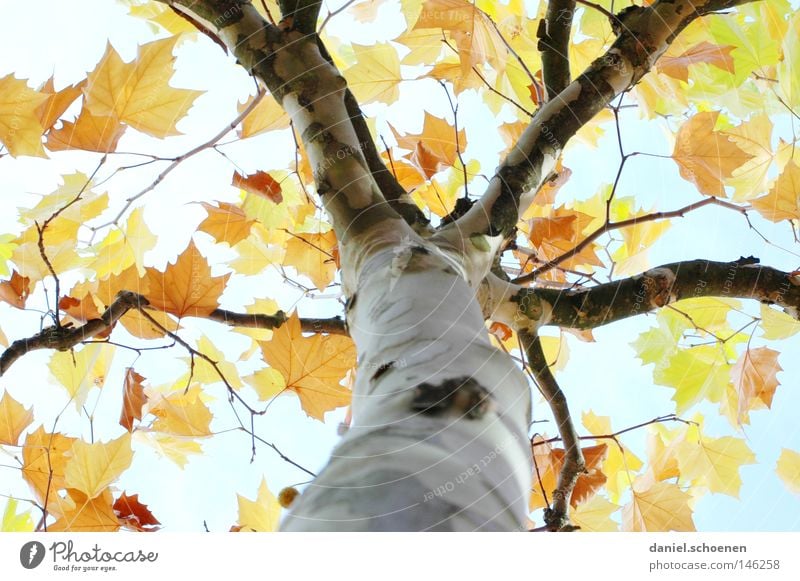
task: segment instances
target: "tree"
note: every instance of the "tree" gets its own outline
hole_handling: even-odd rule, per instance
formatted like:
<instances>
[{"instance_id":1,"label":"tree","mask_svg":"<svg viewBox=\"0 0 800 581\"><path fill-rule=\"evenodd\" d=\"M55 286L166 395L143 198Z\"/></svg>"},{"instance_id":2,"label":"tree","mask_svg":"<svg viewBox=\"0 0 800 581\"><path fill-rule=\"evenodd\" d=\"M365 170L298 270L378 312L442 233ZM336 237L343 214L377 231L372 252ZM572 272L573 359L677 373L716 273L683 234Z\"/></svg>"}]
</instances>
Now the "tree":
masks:
<instances>
[{"instance_id":1,"label":"tree","mask_svg":"<svg viewBox=\"0 0 800 581\"><path fill-rule=\"evenodd\" d=\"M619 504L624 530L693 530L690 496L710 492L738 495L741 467L755 459L740 431L755 410L771 407L778 385L778 351L755 342L789 337L800 329L800 273L764 265L755 257L716 261L697 255L647 268L645 255L672 221L712 205L759 232L773 222L795 227L800 219L796 141L773 140L799 115L797 17L786 0L658 0L645 6L553 0L547 3L422 0L345 2L323 9L319 0L126 2L160 37L141 44L134 58L122 57L111 44L86 78L57 90L52 79L37 89L10 74L0 80L0 139L6 150L0 163L10 166L25 156L61 158L78 149L95 165L91 173L66 175L60 188L17 216L24 230L2 238L5 274L1 298L29 316L25 334L16 333L0 359L0 374L16 369L37 350L47 350L49 372L66 392L70 408L36 416L6 390L0 403L0 441L16 460L39 514L39 530L151 530L160 523L120 479L146 443L182 466L224 411L251 443L252 458L263 444L315 479L296 500L294 488L281 491L281 503L293 506L282 526L288 530L524 530L531 510L544 507L541 530L607 529ZM593 328L654 311L657 324L633 344L642 363L655 363L654 380L674 389L675 412L614 432L608 419L585 411L582 432L557 380L561 341L543 333L554 326L591 342ZM217 134L180 154L160 153L202 91L175 87L173 50L190 31L202 32L192 58L221 78L233 60L259 83L255 93ZM168 231L152 232L146 207L172 173L207 152L232 162L236 195L194 196L205 212L197 234L163 267L149 252ZM693 194L692 202L651 212L617 190L632 157L658 153L626 150L620 127L631 106L640 118L675 134L671 158ZM261 436L256 425L278 395L293 390L310 418L351 403L353 421L325 468L316 475ZM234 311L237 280L262 273L270 264L292 269L306 296L340 289L341 312L303 317L264 300ZM565 203L558 190L571 179L569 143L596 141L605 130L619 156L615 182L588 199ZM446 119L425 111L421 130L389 124L379 103L392 104L401 97L403 79L435 78L451 109ZM477 159L465 156L468 101L479 97L506 143L498 170L484 174ZM358 21L371 22L381 10L393 10L405 27L367 48L323 33L345 10ZM258 171L244 171L248 154L225 146L289 127L296 147L287 171L275 160L282 152L257 148ZM239 530L275 528L278 506L264 482L255 501L239 496ZM138 359L165 357L166 349L186 352L182 370L163 388L148 382ZM160 162L162 170L118 199L98 191L106 182ZM730 423L732 434L713 438L689 412L711 402ZM249 337L238 362L229 360L208 327L230 326ZM119 426L95 435L99 397L118 389ZM541 436L531 413L533 384L551 409L555 431ZM789 488L797 491L800 456L786 448L776 467ZM649 427L646 465L619 440L623 432L641 434ZM133 354L120 385L108 385L114 349ZM4 529L33 525L8 501ZM209 402L212 384L224 386L228 408ZM250 284L249 300L279 291ZM123 151L119 143L149 143L151 151ZM44 389L29 395L38 410L51 395ZM78 428L57 423L68 413L81 420ZM405 117L419 116L420 104L409 104Z\"/></svg>"}]
</instances>

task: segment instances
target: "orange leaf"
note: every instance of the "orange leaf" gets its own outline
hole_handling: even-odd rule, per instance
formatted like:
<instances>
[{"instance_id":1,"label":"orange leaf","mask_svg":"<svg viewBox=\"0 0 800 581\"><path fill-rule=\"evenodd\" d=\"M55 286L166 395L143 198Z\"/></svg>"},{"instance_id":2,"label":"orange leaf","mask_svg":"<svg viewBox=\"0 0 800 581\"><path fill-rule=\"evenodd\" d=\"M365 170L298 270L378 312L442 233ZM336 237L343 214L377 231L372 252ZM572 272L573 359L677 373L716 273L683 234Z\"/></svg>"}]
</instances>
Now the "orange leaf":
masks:
<instances>
[{"instance_id":1,"label":"orange leaf","mask_svg":"<svg viewBox=\"0 0 800 581\"><path fill-rule=\"evenodd\" d=\"M60 151L77 149L105 153L115 150L119 140L127 128L114 116L96 116L84 108L74 122L64 121L60 129L51 129L47 135L47 148L52 151Z\"/></svg>"},{"instance_id":2,"label":"orange leaf","mask_svg":"<svg viewBox=\"0 0 800 581\"><path fill-rule=\"evenodd\" d=\"M255 221L248 219L243 210L235 205L223 202L218 202L218 206L202 203L208 214L207 218L199 225L198 229L211 235L218 242L227 242L231 247L248 237L252 226Z\"/></svg>"},{"instance_id":3,"label":"orange leaf","mask_svg":"<svg viewBox=\"0 0 800 581\"><path fill-rule=\"evenodd\" d=\"M142 408L147 400L142 384L145 378L136 372L131 368L127 368L125 376L123 392L123 405L119 421L120 425L127 429L129 432L133 432L133 423L134 419L141 420L142 416Z\"/></svg>"},{"instance_id":4,"label":"orange leaf","mask_svg":"<svg viewBox=\"0 0 800 581\"><path fill-rule=\"evenodd\" d=\"M565 456L565 450L561 448L554 448L549 444L539 444L540 438L534 441L533 451L535 466L532 492L530 500L532 509L547 506L545 499L552 500L552 493L557 485L558 476L563 465ZM600 487L604 485L607 479L601 468L608 452L606 444L582 448L587 470L579 476L569 503L574 507L591 499Z\"/></svg>"},{"instance_id":5,"label":"orange leaf","mask_svg":"<svg viewBox=\"0 0 800 581\"><path fill-rule=\"evenodd\" d=\"M496 336L499 341L503 342L508 341L512 337L513 333L512 329L506 325L502 323L494 321L490 326L489 331Z\"/></svg>"},{"instance_id":6,"label":"orange leaf","mask_svg":"<svg viewBox=\"0 0 800 581\"><path fill-rule=\"evenodd\" d=\"M633 500L623 508L622 517L623 531L645 532L674 531L694 531L695 527L692 518L692 510L689 505L690 495L682 490L674 483L657 482L646 488L642 489L634 483L633 491Z\"/></svg>"},{"instance_id":7,"label":"orange leaf","mask_svg":"<svg viewBox=\"0 0 800 581\"><path fill-rule=\"evenodd\" d=\"M740 148L727 134L713 130L720 112L706 111L695 115L681 126L677 134L673 157L679 167L680 175L685 179L695 184L700 192L708 196L726 197L723 180L730 178L735 170L754 157Z\"/></svg>"},{"instance_id":8,"label":"orange leaf","mask_svg":"<svg viewBox=\"0 0 800 581\"><path fill-rule=\"evenodd\" d=\"M22 276L17 272L13 271L11 278L7 281L0 282L0 300L20 309L24 309L27 298L30 293L30 278Z\"/></svg>"},{"instance_id":9,"label":"orange leaf","mask_svg":"<svg viewBox=\"0 0 800 581\"><path fill-rule=\"evenodd\" d=\"M277 204L283 201L281 185L266 172L258 171L257 173L247 176L234 172L232 181L232 185L253 194L267 199Z\"/></svg>"},{"instance_id":10,"label":"orange leaf","mask_svg":"<svg viewBox=\"0 0 800 581\"><path fill-rule=\"evenodd\" d=\"M738 397L738 416L740 422L746 421L750 410L766 407L770 408L776 390L779 384L776 375L782 369L777 360L779 353L772 349L765 347L753 349L747 349L731 369L731 375Z\"/></svg>"},{"instance_id":11,"label":"orange leaf","mask_svg":"<svg viewBox=\"0 0 800 581\"><path fill-rule=\"evenodd\" d=\"M151 268L147 268L146 277L150 287L146 295L151 306L180 317L191 316L203 317L208 315L218 307L218 299L224 290L230 274L218 277L212 277L209 265L191 240L189 246L177 259L174 264L170 263L163 273Z\"/></svg>"},{"instance_id":12,"label":"orange leaf","mask_svg":"<svg viewBox=\"0 0 800 581\"><path fill-rule=\"evenodd\" d=\"M308 415L322 421L325 412L349 404L351 392L340 384L347 371L355 365L355 346L349 337L315 334L309 337L303 337L299 317L294 312L286 322L273 332L273 338L267 342L260 342L264 360L283 375L287 388L295 391L300 398L302 407Z\"/></svg>"},{"instance_id":13,"label":"orange leaf","mask_svg":"<svg viewBox=\"0 0 800 581\"><path fill-rule=\"evenodd\" d=\"M412 152L409 159L427 178L431 178L434 174L455 164L457 157L456 134L453 126L444 119L431 115L426 110L422 134L409 134L402 136L390 125L392 131L399 146ZM458 133L458 147L462 151L467 147L466 132L462 128Z\"/></svg>"},{"instance_id":14,"label":"orange leaf","mask_svg":"<svg viewBox=\"0 0 800 581\"><path fill-rule=\"evenodd\" d=\"M154 516L147 506L141 503L138 498L138 494L129 496L124 492L114 503L112 507L117 517L126 528L141 532L153 532L159 529L157 525L161 524Z\"/></svg>"},{"instance_id":15,"label":"orange leaf","mask_svg":"<svg viewBox=\"0 0 800 581\"><path fill-rule=\"evenodd\" d=\"M60 501L62 516L54 523L47 527L49 532L116 532L120 527L120 523L112 506L113 496L107 487L101 494L91 498L78 490L72 489L67 489L68 497Z\"/></svg>"},{"instance_id":16,"label":"orange leaf","mask_svg":"<svg viewBox=\"0 0 800 581\"><path fill-rule=\"evenodd\" d=\"M665 55L658 62L657 71L683 81L688 82L688 68L691 64L700 63L706 63L733 74L735 70L734 60L730 53L737 47L728 45L724 46L712 44L706 41L702 41L676 57Z\"/></svg>"},{"instance_id":17,"label":"orange leaf","mask_svg":"<svg viewBox=\"0 0 800 581\"><path fill-rule=\"evenodd\" d=\"M57 490L65 487L64 471L68 460L66 453L71 450L76 439L58 433L48 434L41 425L36 431L27 435L22 450L23 464L22 473L25 480L29 483L37 498L42 502Z\"/></svg>"},{"instance_id":18,"label":"orange leaf","mask_svg":"<svg viewBox=\"0 0 800 581\"><path fill-rule=\"evenodd\" d=\"M17 446L19 438L22 433L33 421L33 415L32 408L26 409L6 391L0 399L0 444L5 444L13 446Z\"/></svg>"},{"instance_id":19,"label":"orange leaf","mask_svg":"<svg viewBox=\"0 0 800 581\"><path fill-rule=\"evenodd\" d=\"M800 166L794 160L790 160L778 178L769 193L752 201L752 206L767 219L776 222L784 220L800 219Z\"/></svg>"},{"instance_id":20,"label":"orange leaf","mask_svg":"<svg viewBox=\"0 0 800 581\"><path fill-rule=\"evenodd\" d=\"M46 131L51 128L67 109L81 94L85 81L83 81L75 85L66 87L60 91L55 91L54 86L53 78L48 79L40 90L41 93L48 95L48 99L38 106L36 111L39 116L42 128Z\"/></svg>"},{"instance_id":21,"label":"orange leaf","mask_svg":"<svg viewBox=\"0 0 800 581\"><path fill-rule=\"evenodd\" d=\"M294 235L287 243L284 265L295 267L299 273L308 276L319 290L325 290L334 278L337 268L337 259L335 253L337 246L337 242L334 232L331 230L323 234L307 233Z\"/></svg>"}]
</instances>

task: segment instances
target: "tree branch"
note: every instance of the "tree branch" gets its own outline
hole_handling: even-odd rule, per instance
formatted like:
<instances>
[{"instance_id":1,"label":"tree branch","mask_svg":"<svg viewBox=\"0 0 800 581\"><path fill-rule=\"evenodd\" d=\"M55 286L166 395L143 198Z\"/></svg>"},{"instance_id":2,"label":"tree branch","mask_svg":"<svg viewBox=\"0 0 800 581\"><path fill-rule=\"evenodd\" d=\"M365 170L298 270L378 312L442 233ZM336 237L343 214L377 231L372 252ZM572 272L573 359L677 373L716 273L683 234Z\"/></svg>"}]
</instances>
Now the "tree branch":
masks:
<instances>
[{"instance_id":1,"label":"tree branch","mask_svg":"<svg viewBox=\"0 0 800 581\"><path fill-rule=\"evenodd\" d=\"M555 419L565 450L565 457L558 479L556 488L552 493L552 506L546 510L544 516L548 529L554 531L569 530L569 521L568 512L571 496L580 474L585 471L585 461L580 446L580 440L571 417L566 398L559 386L549 367L544 354L539 336L524 331L519 334L520 341L528 359L528 364L544 397L548 403Z\"/></svg>"},{"instance_id":2,"label":"tree branch","mask_svg":"<svg viewBox=\"0 0 800 581\"><path fill-rule=\"evenodd\" d=\"M766 304L776 304L795 319L800 320L800 278L797 274L784 272L758 263L755 258L743 258L732 262L717 262L698 260L666 264L649 270L639 275L591 287L565 291L545 288L520 290L513 299L520 307L519 312L541 317L542 309L536 312L522 306L545 303L544 311L550 313L545 323L570 328L589 329L648 312L683 299L708 296L753 299Z\"/></svg>"},{"instance_id":3,"label":"tree branch","mask_svg":"<svg viewBox=\"0 0 800 581\"><path fill-rule=\"evenodd\" d=\"M309 34L315 33L317 21L322 3L322 0L279 0L279 6L283 21L289 21L293 29Z\"/></svg>"},{"instance_id":4,"label":"tree branch","mask_svg":"<svg viewBox=\"0 0 800 581\"><path fill-rule=\"evenodd\" d=\"M564 146L571 137L619 94L638 82L650 69L683 29L696 18L704 14L745 3L749 0L658 0L651 5L627 11L622 22L617 20L616 32L618 37L607 52L595 61L575 80L540 108L493 178L481 199L461 218L442 229L438 236L463 252L470 260L470 278L475 284L481 280L490 267L495 253L513 232L519 218L531 202L535 194L551 173Z\"/></svg>"},{"instance_id":5,"label":"tree branch","mask_svg":"<svg viewBox=\"0 0 800 581\"><path fill-rule=\"evenodd\" d=\"M571 27L575 9L576 0L549 0L545 19L540 20L537 36L539 40L537 49L541 52L542 66L542 73L547 93L547 100L552 99L569 85L571 78L568 51Z\"/></svg>"},{"instance_id":6,"label":"tree branch","mask_svg":"<svg viewBox=\"0 0 800 581\"><path fill-rule=\"evenodd\" d=\"M31 337L14 341L0 356L0 377L20 358L31 351L42 349L54 349L60 351L67 351L99 334L112 328L127 311L133 309L143 310L148 304L147 299L142 295L129 291L121 291L104 312L99 319L93 319L76 328L65 325L58 327L54 326L48 327ZM282 310L272 315L239 313L218 309L208 315L208 319L224 323L233 327L272 329L278 328L286 322L287 316ZM343 335L347 334L344 320L338 316L333 318L300 318L303 332L338 334Z\"/></svg>"}]
</instances>

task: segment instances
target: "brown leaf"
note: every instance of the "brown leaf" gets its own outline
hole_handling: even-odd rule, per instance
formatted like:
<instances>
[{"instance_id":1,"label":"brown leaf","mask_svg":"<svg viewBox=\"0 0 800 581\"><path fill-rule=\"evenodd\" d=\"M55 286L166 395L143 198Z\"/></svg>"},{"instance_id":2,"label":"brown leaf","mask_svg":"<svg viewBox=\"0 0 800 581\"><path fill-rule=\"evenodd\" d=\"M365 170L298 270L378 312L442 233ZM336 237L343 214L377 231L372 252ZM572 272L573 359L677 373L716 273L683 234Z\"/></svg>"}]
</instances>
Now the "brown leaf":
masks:
<instances>
[{"instance_id":1,"label":"brown leaf","mask_svg":"<svg viewBox=\"0 0 800 581\"><path fill-rule=\"evenodd\" d=\"M0 300L20 309L24 308L27 299L30 293L30 278L22 276L17 272L13 271L11 278L7 281L0 282Z\"/></svg>"},{"instance_id":2,"label":"brown leaf","mask_svg":"<svg viewBox=\"0 0 800 581\"><path fill-rule=\"evenodd\" d=\"M657 71L683 81L688 82L688 66L697 63L706 63L733 74L735 70L734 60L731 53L736 47L730 45L722 46L703 41L683 52L680 56L675 57L664 55L658 62Z\"/></svg>"},{"instance_id":3,"label":"brown leaf","mask_svg":"<svg viewBox=\"0 0 800 581\"><path fill-rule=\"evenodd\" d=\"M130 496L124 492L114 503L112 507L118 518L123 525L128 528L140 532L153 532L159 529L157 525L161 524L154 516L147 506L141 503L138 498L138 493Z\"/></svg>"},{"instance_id":4,"label":"brown leaf","mask_svg":"<svg viewBox=\"0 0 800 581\"><path fill-rule=\"evenodd\" d=\"M125 376L123 392L123 405L119 421L120 425L130 432L133 432L133 420L142 420L142 406L148 401L141 383L146 379L131 368L127 368Z\"/></svg>"},{"instance_id":5,"label":"brown leaf","mask_svg":"<svg viewBox=\"0 0 800 581\"><path fill-rule=\"evenodd\" d=\"M232 180L232 185L240 188L252 194L260 196L278 204L283 201L281 185L269 175L271 174L259 170L257 173L247 176L234 172Z\"/></svg>"}]
</instances>

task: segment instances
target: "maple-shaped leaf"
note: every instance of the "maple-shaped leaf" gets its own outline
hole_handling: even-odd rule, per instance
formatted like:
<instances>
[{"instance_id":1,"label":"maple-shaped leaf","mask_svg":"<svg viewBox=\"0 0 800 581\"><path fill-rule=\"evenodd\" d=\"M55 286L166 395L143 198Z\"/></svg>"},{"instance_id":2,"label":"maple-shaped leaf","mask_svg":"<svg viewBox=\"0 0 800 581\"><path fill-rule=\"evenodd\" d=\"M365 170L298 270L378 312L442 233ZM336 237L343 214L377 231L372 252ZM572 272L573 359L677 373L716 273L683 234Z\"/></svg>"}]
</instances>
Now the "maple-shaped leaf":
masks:
<instances>
[{"instance_id":1,"label":"maple-shaped leaf","mask_svg":"<svg viewBox=\"0 0 800 581\"><path fill-rule=\"evenodd\" d=\"M59 433L49 433L45 431L44 427L40 426L37 430L27 435L23 444L22 453L23 462L22 471L23 476L30 486L38 500L44 503L45 498L51 498L54 491L65 487L64 470L69 459L67 454L77 440Z\"/></svg>"},{"instance_id":2,"label":"maple-shaped leaf","mask_svg":"<svg viewBox=\"0 0 800 581\"><path fill-rule=\"evenodd\" d=\"M111 345L95 344L86 344L80 351L58 351L52 355L48 366L53 376L66 390L72 399L77 409L82 407L90 390L95 387L102 388L113 358L115 347Z\"/></svg>"},{"instance_id":3,"label":"maple-shaped leaf","mask_svg":"<svg viewBox=\"0 0 800 581\"><path fill-rule=\"evenodd\" d=\"M788 490L797 495L800 495L800 453L789 449L783 448L776 464L776 473Z\"/></svg>"},{"instance_id":4,"label":"maple-shaped leaf","mask_svg":"<svg viewBox=\"0 0 800 581\"><path fill-rule=\"evenodd\" d=\"M761 319L760 326L763 332L762 338L770 340L775 340L784 339L794 335L800 331L800 322L787 314L771 307L765 304L761 304Z\"/></svg>"},{"instance_id":5,"label":"maple-shaped leaf","mask_svg":"<svg viewBox=\"0 0 800 581\"><path fill-rule=\"evenodd\" d=\"M426 111L424 121L422 134L407 134L401 137L394 128L390 126L399 147L410 150L409 159L414 166L426 177L430 179L433 175L442 170L455 165L458 149L462 151L467 147L466 134L463 128L458 131L458 148L456 142L456 133L454 127L444 119L432 115Z\"/></svg>"},{"instance_id":6,"label":"maple-shaped leaf","mask_svg":"<svg viewBox=\"0 0 800 581\"><path fill-rule=\"evenodd\" d=\"M737 362L731 369L731 375L734 387L738 395L738 414L740 422L746 418L750 410L766 407L770 408L776 390L779 384L776 374L783 369L778 362L778 351L765 347L745 350Z\"/></svg>"},{"instance_id":7,"label":"maple-shaped leaf","mask_svg":"<svg viewBox=\"0 0 800 581\"><path fill-rule=\"evenodd\" d=\"M737 47L731 45L721 46L704 41L691 47L678 56L671 56L667 53L658 61L657 71L688 83L688 67L693 64L700 63L706 63L733 74L735 70L734 60L730 53Z\"/></svg>"},{"instance_id":8,"label":"maple-shaped leaf","mask_svg":"<svg viewBox=\"0 0 800 581\"><path fill-rule=\"evenodd\" d=\"M20 309L24 308L27 299L30 293L30 279L21 275L17 271L13 271L10 280L0 282L0 300Z\"/></svg>"},{"instance_id":9,"label":"maple-shaped leaf","mask_svg":"<svg viewBox=\"0 0 800 581\"><path fill-rule=\"evenodd\" d=\"M151 306L180 317L189 316L203 317L208 315L218 307L218 300L225 288L230 273L217 277L212 277L209 264L196 247L192 240L186 250L178 256L175 263L169 263L163 273L153 268L147 268L146 276L149 287L146 296Z\"/></svg>"},{"instance_id":10,"label":"maple-shaped leaf","mask_svg":"<svg viewBox=\"0 0 800 581\"><path fill-rule=\"evenodd\" d=\"M565 453L564 448L555 448L547 444L539 444L540 440L534 440L533 452L535 465L532 492L530 498L530 509L548 506L545 499L552 500L552 492L556 488L559 473L564 463ZM570 500L571 507L575 507L592 498L599 488L605 484L606 478L601 469L602 462L606 458L608 449L606 443L594 446L584 447L582 451L586 465L586 470L579 476Z\"/></svg>"},{"instance_id":11,"label":"maple-shaped leaf","mask_svg":"<svg viewBox=\"0 0 800 581\"><path fill-rule=\"evenodd\" d=\"M133 430L133 421L142 419L142 409L147 400L142 383L146 379L136 372L132 367L126 368L123 390L123 403L119 423L123 427L131 433Z\"/></svg>"},{"instance_id":12,"label":"maple-shaped leaf","mask_svg":"<svg viewBox=\"0 0 800 581\"><path fill-rule=\"evenodd\" d=\"M302 407L309 416L322 421L325 412L349 404L351 396L351 392L340 384L347 371L355 365L355 346L349 337L315 334L309 337L303 336L299 317L294 312L284 324L274 331L272 340L260 343L264 360L273 368L280 372L286 383L286 388L295 391L300 399Z\"/></svg>"},{"instance_id":13,"label":"maple-shaped leaf","mask_svg":"<svg viewBox=\"0 0 800 581\"><path fill-rule=\"evenodd\" d=\"M18 501L14 498L7 498L6 505L0 524L0 532L33 532L35 527L30 509L21 513L17 513Z\"/></svg>"},{"instance_id":14,"label":"maple-shaped leaf","mask_svg":"<svg viewBox=\"0 0 800 581\"><path fill-rule=\"evenodd\" d=\"M125 433L120 437L105 443L99 442L89 443L79 440L75 442L71 449L64 473L66 487L79 490L90 498L97 496L113 482L131 465L133 457L130 433Z\"/></svg>"},{"instance_id":15,"label":"maple-shaped leaf","mask_svg":"<svg viewBox=\"0 0 800 581\"><path fill-rule=\"evenodd\" d=\"M141 503L138 498L138 494L130 495L124 492L117 498L112 507L117 517L123 526L129 529L141 532L153 532L158 530L160 523L154 516L147 506Z\"/></svg>"},{"instance_id":16,"label":"maple-shaped leaf","mask_svg":"<svg viewBox=\"0 0 800 581\"><path fill-rule=\"evenodd\" d=\"M612 502L618 503L624 490L627 490L630 484L631 474L636 472L642 467L643 463L634 453L621 443L617 443L607 448L607 452L600 468L607 479L605 487ZM590 410L581 415L582 423L591 434L597 436L606 436L613 433L611 418L607 416L599 416Z\"/></svg>"},{"instance_id":17,"label":"maple-shaped leaf","mask_svg":"<svg viewBox=\"0 0 800 581\"><path fill-rule=\"evenodd\" d=\"M611 515L619 510L620 506L611 502L603 497L596 495L589 500L579 505L570 511L570 520L574 525L578 526L581 532L605 532L618 531L619 527L618 523L611 519Z\"/></svg>"},{"instance_id":18,"label":"maple-shaped leaf","mask_svg":"<svg viewBox=\"0 0 800 581\"><path fill-rule=\"evenodd\" d=\"M248 218L241 208L233 204L218 201L218 206L202 203L209 216L198 226L198 230L208 233L219 243L226 242L232 247L249 236L254 220Z\"/></svg>"},{"instance_id":19,"label":"maple-shaped leaf","mask_svg":"<svg viewBox=\"0 0 800 581\"><path fill-rule=\"evenodd\" d=\"M276 101L272 96L266 95L261 100L245 118L242 123L239 131L239 135L242 139L264 132L284 129L290 127L290 117L286 112ZM238 106L239 113L244 111L251 101L249 101Z\"/></svg>"},{"instance_id":20,"label":"maple-shaped leaf","mask_svg":"<svg viewBox=\"0 0 800 581\"><path fill-rule=\"evenodd\" d=\"M238 532L271 532L277 529L282 508L267 486L266 481L262 478L256 499L250 500L237 494L239 510L238 527Z\"/></svg>"},{"instance_id":21,"label":"maple-shaped leaf","mask_svg":"<svg viewBox=\"0 0 800 581\"><path fill-rule=\"evenodd\" d=\"M676 137L673 158L679 166L680 174L683 178L695 184L700 192L709 196L726 197L723 181L732 176L735 170L754 157L739 147L731 137L721 132L715 131L715 125L719 115L719 111L705 111L695 115L681 126Z\"/></svg>"},{"instance_id":22,"label":"maple-shaped leaf","mask_svg":"<svg viewBox=\"0 0 800 581\"><path fill-rule=\"evenodd\" d=\"M50 151L81 150L104 153L115 151L118 143L126 128L115 115L95 115L84 108L74 122L64 121L59 129L51 129L47 134L46 146Z\"/></svg>"},{"instance_id":23,"label":"maple-shaped leaf","mask_svg":"<svg viewBox=\"0 0 800 581\"><path fill-rule=\"evenodd\" d=\"M25 409L23 405L18 402L6 391L0 399L0 444L5 444L13 446L17 445L20 436L33 421L33 408Z\"/></svg>"},{"instance_id":24,"label":"maple-shaped leaf","mask_svg":"<svg viewBox=\"0 0 800 581\"><path fill-rule=\"evenodd\" d=\"M690 480L696 485L707 486L711 492L723 493L737 498L742 483L739 470L743 465L755 463L755 456L749 448L743 439L728 436L717 438L700 437L699 433L694 437L689 437L678 445L676 456L680 473L682 479Z\"/></svg>"},{"instance_id":25,"label":"maple-shaped leaf","mask_svg":"<svg viewBox=\"0 0 800 581\"><path fill-rule=\"evenodd\" d=\"M294 235L287 244L284 265L296 268L299 273L308 276L317 288L322 291L331 283L338 268L337 261L337 239L332 229L323 234L317 233L306 233Z\"/></svg>"},{"instance_id":26,"label":"maple-shaped leaf","mask_svg":"<svg viewBox=\"0 0 800 581\"><path fill-rule=\"evenodd\" d=\"M768 194L752 201L752 206L767 219L776 222L787 220L800 219L800 166L793 160L789 160Z\"/></svg>"},{"instance_id":27,"label":"maple-shaped leaf","mask_svg":"<svg viewBox=\"0 0 800 581\"><path fill-rule=\"evenodd\" d=\"M195 383L186 390L182 389L167 395L154 393L149 396L150 406L148 412L158 417L152 426L153 430L174 436L203 437L211 435L210 424L213 415L201 397L202 393L201 387Z\"/></svg>"},{"instance_id":28,"label":"maple-shaped leaf","mask_svg":"<svg viewBox=\"0 0 800 581\"><path fill-rule=\"evenodd\" d=\"M276 204L280 204L283 201L281 185L267 172L259 171L254 174L246 176L234 171L232 181L232 185L240 188L249 193L268 199Z\"/></svg>"},{"instance_id":29,"label":"maple-shaped leaf","mask_svg":"<svg viewBox=\"0 0 800 581\"><path fill-rule=\"evenodd\" d=\"M48 531L53 532L116 532L120 527L120 523L113 508L113 497L110 490L106 488L94 497L90 497L78 490L72 489L67 489L67 497L59 501L61 516L52 524L48 526Z\"/></svg>"},{"instance_id":30,"label":"maple-shaped leaf","mask_svg":"<svg viewBox=\"0 0 800 581\"><path fill-rule=\"evenodd\" d=\"M203 449L200 443L194 440L181 436L175 436L164 433L136 431L133 436L139 441L153 448L158 456L168 459L176 464L179 468L184 469L189 461L189 456L202 454Z\"/></svg>"},{"instance_id":31,"label":"maple-shaped leaf","mask_svg":"<svg viewBox=\"0 0 800 581\"><path fill-rule=\"evenodd\" d=\"M41 142L43 131L40 118L39 107L48 100L48 95L40 93L30 88L25 81L15 78L12 73L0 79L0 141L12 156L27 155L44 157L44 152Z\"/></svg>"},{"instance_id":32,"label":"maple-shaped leaf","mask_svg":"<svg viewBox=\"0 0 800 581\"><path fill-rule=\"evenodd\" d=\"M348 81L348 85L360 103L365 104L375 101L379 101L386 104L392 104L400 97L399 85L402 78L400 70L400 62L395 48L389 43L378 43L371 46L352 45L357 63L345 71L345 75Z\"/></svg>"},{"instance_id":33,"label":"maple-shaped leaf","mask_svg":"<svg viewBox=\"0 0 800 581\"><path fill-rule=\"evenodd\" d=\"M648 487L639 487L635 481L632 489L633 499L622 509L622 530L634 532L685 531L696 531L692 518L692 510L689 505L690 496L673 483L657 482Z\"/></svg>"},{"instance_id":34,"label":"maple-shaped leaf","mask_svg":"<svg viewBox=\"0 0 800 581\"><path fill-rule=\"evenodd\" d=\"M114 48L109 44L103 57L95 70L89 74L84 92L86 108L96 117L113 116L134 128L155 137L163 137L180 134L174 127L187 113L200 91L172 88L169 83L173 73L174 58L173 51L180 37L170 36L140 46L135 59L125 64Z\"/></svg>"},{"instance_id":35,"label":"maple-shaped leaf","mask_svg":"<svg viewBox=\"0 0 800 581\"><path fill-rule=\"evenodd\" d=\"M47 96L47 100L37 108L37 113L39 117L41 125L44 131L49 130L65 112L68 108L81 94L85 82L83 81L75 85L65 87L59 91L55 90L53 78L51 76L39 90L39 92Z\"/></svg>"}]
</instances>

